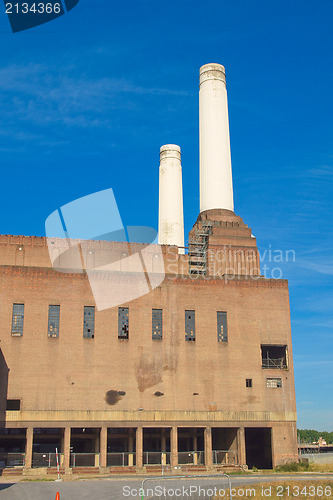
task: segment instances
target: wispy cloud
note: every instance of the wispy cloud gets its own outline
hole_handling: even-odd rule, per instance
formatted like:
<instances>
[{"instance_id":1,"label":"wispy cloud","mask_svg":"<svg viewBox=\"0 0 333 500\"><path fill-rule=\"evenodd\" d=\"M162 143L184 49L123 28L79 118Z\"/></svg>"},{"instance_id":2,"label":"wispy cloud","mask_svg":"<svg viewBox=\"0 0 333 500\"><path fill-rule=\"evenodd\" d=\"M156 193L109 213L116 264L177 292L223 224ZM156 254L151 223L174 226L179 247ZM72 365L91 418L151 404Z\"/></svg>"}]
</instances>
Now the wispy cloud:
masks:
<instances>
[{"instance_id":1,"label":"wispy cloud","mask_svg":"<svg viewBox=\"0 0 333 500\"><path fill-rule=\"evenodd\" d=\"M311 368L320 367L329 367L333 366L333 360L309 360L299 361L295 360L295 367L296 369L303 368L307 368L313 367Z\"/></svg>"},{"instance_id":2,"label":"wispy cloud","mask_svg":"<svg viewBox=\"0 0 333 500\"><path fill-rule=\"evenodd\" d=\"M312 261L308 261L304 259L298 259L297 264L302 268L317 272L318 273L328 275L333 275L333 261L328 263Z\"/></svg>"},{"instance_id":3,"label":"wispy cloud","mask_svg":"<svg viewBox=\"0 0 333 500\"><path fill-rule=\"evenodd\" d=\"M93 79L83 75L73 76L73 68L69 67L60 68L48 67L37 64L29 64L25 66L13 65L0 69L0 88L2 112L10 119L18 119L39 125L60 124L70 127L85 127L94 128L112 126L112 120L108 114L113 110L132 110L138 107L138 95L154 98L154 96L171 96L183 97L189 95L188 91L142 86L122 78L99 78Z\"/></svg>"}]
</instances>

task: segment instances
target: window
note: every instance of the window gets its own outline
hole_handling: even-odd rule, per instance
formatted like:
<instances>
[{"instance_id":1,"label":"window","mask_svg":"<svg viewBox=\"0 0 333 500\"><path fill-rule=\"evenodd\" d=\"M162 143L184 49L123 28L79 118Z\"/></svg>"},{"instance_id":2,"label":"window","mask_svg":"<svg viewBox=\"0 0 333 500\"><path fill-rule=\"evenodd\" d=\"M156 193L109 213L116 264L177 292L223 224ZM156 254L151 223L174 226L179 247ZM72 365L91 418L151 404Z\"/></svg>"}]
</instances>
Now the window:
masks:
<instances>
[{"instance_id":1,"label":"window","mask_svg":"<svg viewBox=\"0 0 333 500\"><path fill-rule=\"evenodd\" d=\"M162 340L163 331L162 330L162 309L152 309L152 337L153 339Z\"/></svg>"},{"instance_id":2,"label":"window","mask_svg":"<svg viewBox=\"0 0 333 500\"><path fill-rule=\"evenodd\" d=\"M129 337L129 308L118 308L118 339L122 339L127 340Z\"/></svg>"},{"instance_id":3,"label":"window","mask_svg":"<svg viewBox=\"0 0 333 500\"><path fill-rule=\"evenodd\" d=\"M280 378L267 378L266 381L266 387L269 388L282 388L282 379Z\"/></svg>"},{"instance_id":4,"label":"window","mask_svg":"<svg viewBox=\"0 0 333 500\"><path fill-rule=\"evenodd\" d=\"M262 361L262 368L277 369L287 369L287 345L261 345Z\"/></svg>"},{"instance_id":5,"label":"window","mask_svg":"<svg viewBox=\"0 0 333 500\"><path fill-rule=\"evenodd\" d=\"M48 326L48 336L51 337L55 337L53 338L59 337L59 333L60 311L60 306L58 305L49 305Z\"/></svg>"},{"instance_id":6,"label":"window","mask_svg":"<svg viewBox=\"0 0 333 500\"><path fill-rule=\"evenodd\" d=\"M12 323L11 335L14 336L22 336L23 334L24 309L24 304L13 304Z\"/></svg>"},{"instance_id":7,"label":"window","mask_svg":"<svg viewBox=\"0 0 333 500\"><path fill-rule=\"evenodd\" d=\"M20 411L20 409L21 401L18 399L8 399L6 403L6 410L9 411Z\"/></svg>"},{"instance_id":8,"label":"window","mask_svg":"<svg viewBox=\"0 0 333 500\"><path fill-rule=\"evenodd\" d=\"M227 329L227 314L226 312L218 311L217 314L217 330L218 342L228 342Z\"/></svg>"},{"instance_id":9,"label":"window","mask_svg":"<svg viewBox=\"0 0 333 500\"><path fill-rule=\"evenodd\" d=\"M193 310L186 310L185 313L185 340L188 341L195 341L195 311Z\"/></svg>"},{"instance_id":10,"label":"window","mask_svg":"<svg viewBox=\"0 0 333 500\"><path fill-rule=\"evenodd\" d=\"M95 307L93 306L85 306L84 309L84 316L83 337L85 338L94 338L95 317Z\"/></svg>"},{"instance_id":11,"label":"window","mask_svg":"<svg viewBox=\"0 0 333 500\"><path fill-rule=\"evenodd\" d=\"M248 388L252 388L252 379L246 379L246 387Z\"/></svg>"}]
</instances>

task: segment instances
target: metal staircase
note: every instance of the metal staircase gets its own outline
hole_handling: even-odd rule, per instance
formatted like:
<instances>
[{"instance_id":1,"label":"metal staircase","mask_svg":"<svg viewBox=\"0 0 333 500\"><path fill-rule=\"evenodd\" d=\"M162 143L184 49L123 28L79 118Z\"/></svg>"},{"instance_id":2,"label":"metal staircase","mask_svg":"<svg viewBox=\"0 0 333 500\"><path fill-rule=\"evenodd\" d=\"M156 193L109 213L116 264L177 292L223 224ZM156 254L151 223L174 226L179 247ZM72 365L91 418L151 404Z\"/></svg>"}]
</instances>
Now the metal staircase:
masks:
<instances>
[{"instance_id":1,"label":"metal staircase","mask_svg":"<svg viewBox=\"0 0 333 500\"><path fill-rule=\"evenodd\" d=\"M207 255L208 237L211 232L213 224L213 221L204 221L201 227L195 230L195 234L189 239L189 249L188 253L189 257L189 275L206 275L207 269Z\"/></svg>"}]
</instances>

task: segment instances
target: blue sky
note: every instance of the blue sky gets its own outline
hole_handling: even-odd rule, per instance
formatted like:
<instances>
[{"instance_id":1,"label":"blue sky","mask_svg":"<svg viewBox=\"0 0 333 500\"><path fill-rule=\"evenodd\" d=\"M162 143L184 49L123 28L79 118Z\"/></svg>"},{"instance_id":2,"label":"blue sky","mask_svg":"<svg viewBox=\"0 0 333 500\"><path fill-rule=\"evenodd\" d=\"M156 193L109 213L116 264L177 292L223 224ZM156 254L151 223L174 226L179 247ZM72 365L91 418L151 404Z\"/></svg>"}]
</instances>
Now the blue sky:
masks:
<instances>
[{"instance_id":1,"label":"blue sky","mask_svg":"<svg viewBox=\"0 0 333 500\"><path fill-rule=\"evenodd\" d=\"M333 262L332 203L333 195L332 90L333 86L332 39L333 4L331 0L255 1L240 0L193 2L186 0L143 0L115 2L108 0L80 0L78 6L65 16L26 32L12 34L6 14L0 13L0 38L3 46L0 55L0 153L2 172L0 233L45 235L44 224L46 217L57 208L75 199L109 187L113 188L125 225L147 225L157 228L159 147L168 142L182 146L185 217L186 234L191 228L199 212L198 159L198 72L202 63L217 62L225 65L227 74L232 158L235 194L235 210L254 231L262 256L266 250L295 250L295 262L278 263L290 285L292 328L299 427L333 431ZM266 252L267 277L277 264L268 261Z\"/></svg>"}]
</instances>

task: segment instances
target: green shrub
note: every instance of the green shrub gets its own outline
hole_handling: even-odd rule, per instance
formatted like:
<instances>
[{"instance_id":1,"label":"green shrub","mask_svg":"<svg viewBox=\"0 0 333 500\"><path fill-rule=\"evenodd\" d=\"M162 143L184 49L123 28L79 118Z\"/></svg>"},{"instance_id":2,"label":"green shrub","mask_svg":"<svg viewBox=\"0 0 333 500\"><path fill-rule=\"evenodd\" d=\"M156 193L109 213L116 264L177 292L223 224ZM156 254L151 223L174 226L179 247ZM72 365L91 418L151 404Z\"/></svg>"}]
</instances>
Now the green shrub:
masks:
<instances>
[{"instance_id":1,"label":"green shrub","mask_svg":"<svg viewBox=\"0 0 333 500\"><path fill-rule=\"evenodd\" d=\"M307 462L300 462L302 463L294 462L288 462L288 463L281 465L277 466L274 470L277 472L301 472L309 469L309 463Z\"/></svg>"}]
</instances>

